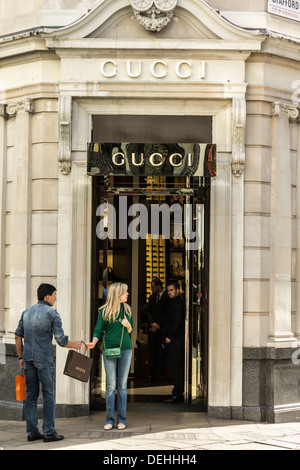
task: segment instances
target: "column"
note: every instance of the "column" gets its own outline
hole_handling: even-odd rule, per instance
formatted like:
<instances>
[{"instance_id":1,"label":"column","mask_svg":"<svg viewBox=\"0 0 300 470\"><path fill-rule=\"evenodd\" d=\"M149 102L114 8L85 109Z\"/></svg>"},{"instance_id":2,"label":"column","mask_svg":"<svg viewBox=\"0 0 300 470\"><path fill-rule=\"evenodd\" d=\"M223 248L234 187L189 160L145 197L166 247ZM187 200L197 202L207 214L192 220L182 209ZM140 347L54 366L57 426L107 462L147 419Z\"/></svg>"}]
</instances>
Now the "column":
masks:
<instances>
[{"instance_id":1,"label":"column","mask_svg":"<svg viewBox=\"0 0 300 470\"><path fill-rule=\"evenodd\" d=\"M8 333L13 334L17 325L22 312L31 304L31 294L30 290L31 280L31 176L31 114L33 110L33 102L29 98L8 104L6 111L9 117L16 116L15 131L14 165L13 174L11 202L11 234L10 265L10 292L9 299L10 313L8 321Z\"/></svg>"},{"instance_id":2,"label":"column","mask_svg":"<svg viewBox=\"0 0 300 470\"><path fill-rule=\"evenodd\" d=\"M289 119L297 118L298 112L296 107L276 102L273 106L272 147L271 190L270 225L270 281L269 304L269 336L267 346L274 347L290 347L295 345L295 338L292 332L291 321L291 300L292 248L292 223L291 190L291 169Z\"/></svg>"},{"instance_id":3,"label":"column","mask_svg":"<svg viewBox=\"0 0 300 470\"><path fill-rule=\"evenodd\" d=\"M231 352L230 348L231 334L231 221L231 184L232 180L231 167L231 161L218 163L217 170L217 178L211 182L211 211L210 234L210 268L209 325L209 360L208 395L209 405L208 409L210 416L226 419L231 419Z\"/></svg>"},{"instance_id":4,"label":"column","mask_svg":"<svg viewBox=\"0 0 300 470\"><path fill-rule=\"evenodd\" d=\"M90 337L90 278L91 246L91 182L86 173L86 161L71 161L72 143L72 98L67 96L60 96L59 101L59 148L58 159L60 168L58 190L58 243L57 284L59 288L57 304L57 308L62 318L64 330L72 341L78 340L89 341ZM57 413L65 415L67 407L71 412L87 412L89 405L89 385L69 378L63 372L68 352L62 348L56 348L56 376L59 383L56 392ZM84 141L88 142L88 136Z\"/></svg>"},{"instance_id":5,"label":"column","mask_svg":"<svg viewBox=\"0 0 300 470\"><path fill-rule=\"evenodd\" d=\"M0 337L4 334L5 330L4 325L4 279L5 257L5 229L6 207L6 157L7 159L6 150L6 128L5 124L6 110L6 105L0 105Z\"/></svg>"},{"instance_id":6,"label":"column","mask_svg":"<svg viewBox=\"0 0 300 470\"><path fill-rule=\"evenodd\" d=\"M296 247L297 245L296 268L296 285L297 301L296 314L295 331L295 335L299 341L300 339L300 119L298 116L298 138L297 161L297 207L296 224L297 242Z\"/></svg>"},{"instance_id":7,"label":"column","mask_svg":"<svg viewBox=\"0 0 300 470\"><path fill-rule=\"evenodd\" d=\"M245 152L246 101L244 97L233 99L233 119L232 152L232 174L233 172L231 199L232 210L231 221L231 248L232 252L231 259L231 273L232 278L231 287L231 407L242 407L243 362L243 290L244 268L244 174Z\"/></svg>"}]
</instances>

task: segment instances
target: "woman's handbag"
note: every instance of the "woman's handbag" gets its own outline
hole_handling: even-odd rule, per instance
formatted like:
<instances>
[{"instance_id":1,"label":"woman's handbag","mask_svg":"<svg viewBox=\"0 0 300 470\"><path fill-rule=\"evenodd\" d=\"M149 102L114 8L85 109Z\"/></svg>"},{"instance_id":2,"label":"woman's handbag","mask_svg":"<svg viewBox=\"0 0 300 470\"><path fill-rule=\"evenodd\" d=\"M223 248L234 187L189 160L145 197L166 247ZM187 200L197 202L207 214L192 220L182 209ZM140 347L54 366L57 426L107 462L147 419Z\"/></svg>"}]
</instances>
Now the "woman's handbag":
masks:
<instances>
[{"instance_id":1,"label":"woman's handbag","mask_svg":"<svg viewBox=\"0 0 300 470\"><path fill-rule=\"evenodd\" d=\"M22 375L17 375L16 378L16 400L19 401L24 401L26 398L26 380L24 372Z\"/></svg>"},{"instance_id":2,"label":"woman's handbag","mask_svg":"<svg viewBox=\"0 0 300 470\"><path fill-rule=\"evenodd\" d=\"M104 336L104 341L103 339L104 345L104 353L106 358L109 359L117 358L121 358L121 348L123 339L124 329L124 325L122 331L120 347L116 348L112 348L106 349L105 346L105 333Z\"/></svg>"},{"instance_id":3,"label":"woman's handbag","mask_svg":"<svg viewBox=\"0 0 300 470\"><path fill-rule=\"evenodd\" d=\"M93 358L91 358L86 355L81 354L73 350L69 350L63 374L83 382L88 382L93 362Z\"/></svg>"}]
</instances>

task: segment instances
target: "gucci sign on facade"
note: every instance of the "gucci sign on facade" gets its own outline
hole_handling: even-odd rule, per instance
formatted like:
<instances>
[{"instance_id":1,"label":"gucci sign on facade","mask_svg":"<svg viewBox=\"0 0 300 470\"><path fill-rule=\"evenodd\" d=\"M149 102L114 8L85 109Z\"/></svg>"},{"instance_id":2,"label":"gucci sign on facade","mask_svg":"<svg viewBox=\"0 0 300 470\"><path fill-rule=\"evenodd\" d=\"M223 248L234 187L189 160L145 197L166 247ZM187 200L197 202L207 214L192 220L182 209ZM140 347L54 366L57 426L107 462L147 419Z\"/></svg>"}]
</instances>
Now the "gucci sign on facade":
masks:
<instances>
[{"instance_id":1,"label":"gucci sign on facade","mask_svg":"<svg viewBox=\"0 0 300 470\"><path fill-rule=\"evenodd\" d=\"M131 4L133 8L135 16L137 20L146 30L154 32L158 32L165 28L169 24L173 17L173 13L175 8L177 4L177 0L131 0Z\"/></svg>"},{"instance_id":2,"label":"gucci sign on facade","mask_svg":"<svg viewBox=\"0 0 300 470\"><path fill-rule=\"evenodd\" d=\"M206 176L211 177L216 176L216 144L210 144L188 143L178 144L144 143L93 143L88 143L87 174L94 176L107 176L111 175L120 176L191 176L203 177Z\"/></svg>"},{"instance_id":3,"label":"gucci sign on facade","mask_svg":"<svg viewBox=\"0 0 300 470\"><path fill-rule=\"evenodd\" d=\"M165 79L165 78L186 80L188 79L196 81L206 79L206 61L195 61L181 60L177 61L155 60L130 60L132 59L124 60L120 59L120 60L107 59L100 63L100 71L102 76L108 79L123 79L127 78L138 79Z\"/></svg>"}]
</instances>

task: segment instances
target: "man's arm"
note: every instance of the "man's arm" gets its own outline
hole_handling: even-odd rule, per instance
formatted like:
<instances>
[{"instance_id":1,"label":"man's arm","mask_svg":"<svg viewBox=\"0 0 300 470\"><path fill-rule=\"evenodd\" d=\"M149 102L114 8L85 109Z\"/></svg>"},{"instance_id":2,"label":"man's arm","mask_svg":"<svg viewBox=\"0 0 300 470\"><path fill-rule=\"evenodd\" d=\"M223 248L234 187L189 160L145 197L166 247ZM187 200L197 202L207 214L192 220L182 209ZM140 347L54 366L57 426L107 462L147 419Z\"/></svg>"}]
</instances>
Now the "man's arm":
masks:
<instances>
[{"instance_id":1,"label":"man's arm","mask_svg":"<svg viewBox=\"0 0 300 470\"><path fill-rule=\"evenodd\" d=\"M81 349L82 342L81 341L77 341L73 342L69 340L66 346L65 347L65 348L72 349Z\"/></svg>"},{"instance_id":2,"label":"man's arm","mask_svg":"<svg viewBox=\"0 0 300 470\"><path fill-rule=\"evenodd\" d=\"M24 369L23 356L23 342L22 337L16 335L15 337L15 341L17 352L19 358L20 364L21 369Z\"/></svg>"},{"instance_id":3,"label":"man's arm","mask_svg":"<svg viewBox=\"0 0 300 470\"><path fill-rule=\"evenodd\" d=\"M53 332L55 339L59 346L70 349L81 349L82 342L80 341L76 341L74 342L69 340L68 336L65 335L62 327L62 323L60 315L55 310L54 315L54 317L52 325Z\"/></svg>"}]
</instances>

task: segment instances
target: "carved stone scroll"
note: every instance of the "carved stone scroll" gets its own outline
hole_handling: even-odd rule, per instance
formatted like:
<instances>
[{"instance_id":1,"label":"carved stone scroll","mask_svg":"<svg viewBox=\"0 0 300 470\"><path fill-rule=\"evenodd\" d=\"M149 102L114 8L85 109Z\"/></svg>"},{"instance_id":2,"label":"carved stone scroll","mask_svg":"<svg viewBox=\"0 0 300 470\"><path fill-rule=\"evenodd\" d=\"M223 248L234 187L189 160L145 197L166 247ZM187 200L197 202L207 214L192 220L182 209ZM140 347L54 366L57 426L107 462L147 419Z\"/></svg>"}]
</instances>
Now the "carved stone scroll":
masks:
<instances>
[{"instance_id":1,"label":"carved stone scroll","mask_svg":"<svg viewBox=\"0 0 300 470\"><path fill-rule=\"evenodd\" d=\"M7 105L5 104L0 104L0 116L5 118L8 117L7 114L6 109Z\"/></svg>"},{"instance_id":2,"label":"carved stone scroll","mask_svg":"<svg viewBox=\"0 0 300 470\"><path fill-rule=\"evenodd\" d=\"M233 119L232 142L232 171L234 176L238 177L242 175L244 171L245 159L245 137L246 115L246 100L243 98L234 98L233 101Z\"/></svg>"},{"instance_id":3,"label":"carved stone scroll","mask_svg":"<svg viewBox=\"0 0 300 470\"><path fill-rule=\"evenodd\" d=\"M71 170L71 146L72 128L71 130L72 122L72 96L61 96L59 99L59 155L58 159L61 172L65 175L69 174Z\"/></svg>"},{"instance_id":4,"label":"carved stone scroll","mask_svg":"<svg viewBox=\"0 0 300 470\"><path fill-rule=\"evenodd\" d=\"M299 110L297 106L298 105L293 105L282 103L278 101L272 103L272 112L273 116L278 116L281 114L285 114L291 119L292 119L296 120L299 116Z\"/></svg>"},{"instance_id":5,"label":"carved stone scroll","mask_svg":"<svg viewBox=\"0 0 300 470\"><path fill-rule=\"evenodd\" d=\"M30 113L34 112L33 111L33 100L28 98L24 99L23 99L9 103L6 107L6 112L9 117L15 116L18 112L22 111Z\"/></svg>"}]
</instances>

